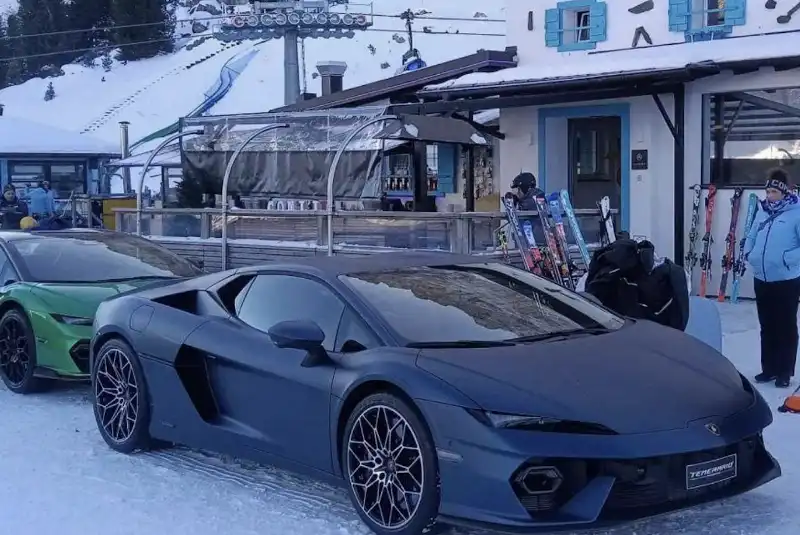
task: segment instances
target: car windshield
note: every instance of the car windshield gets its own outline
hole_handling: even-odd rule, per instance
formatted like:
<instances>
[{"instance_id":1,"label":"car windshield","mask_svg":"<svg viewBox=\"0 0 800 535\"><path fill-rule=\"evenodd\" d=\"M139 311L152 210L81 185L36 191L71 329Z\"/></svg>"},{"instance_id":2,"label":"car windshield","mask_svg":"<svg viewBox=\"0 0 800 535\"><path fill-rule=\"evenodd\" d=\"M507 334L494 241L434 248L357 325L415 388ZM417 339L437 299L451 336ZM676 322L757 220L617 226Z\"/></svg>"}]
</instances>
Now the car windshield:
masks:
<instances>
[{"instance_id":1,"label":"car windshield","mask_svg":"<svg viewBox=\"0 0 800 535\"><path fill-rule=\"evenodd\" d=\"M10 241L9 246L20 258L31 279L38 282L65 283L92 283L115 282L145 278L173 278L197 276L202 271L188 261L145 239L118 233L60 232L56 235L35 235Z\"/></svg>"},{"instance_id":2,"label":"car windshield","mask_svg":"<svg viewBox=\"0 0 800 535\"><path fill-rule=\"evenodd\" d=\"M584 297L542 278L504 264L488 263L435 267L418 267L344 275L339 277L376 310L399 335L410 343L495 342L541 337L555 333L604 332L621 328L626 323L622 317Z\"/></svg>"}]
</instances>

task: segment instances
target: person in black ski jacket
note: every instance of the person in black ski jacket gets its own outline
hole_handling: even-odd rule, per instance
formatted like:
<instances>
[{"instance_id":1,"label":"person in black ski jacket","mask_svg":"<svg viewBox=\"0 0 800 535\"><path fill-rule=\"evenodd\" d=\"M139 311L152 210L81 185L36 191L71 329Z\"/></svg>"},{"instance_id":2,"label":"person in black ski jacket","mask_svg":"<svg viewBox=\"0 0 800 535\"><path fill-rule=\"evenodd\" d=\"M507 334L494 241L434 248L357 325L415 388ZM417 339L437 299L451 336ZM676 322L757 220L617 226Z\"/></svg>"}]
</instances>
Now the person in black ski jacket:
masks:
<instances>
[{"instance_id":1,"label":"person in black ski jacket","mask_svg":"<svg viewBox=\"0 0 800 535\"><path fill-rule=\"evenodd\" d=\"M544 198L545 194L542 190L537 187L537 181L535 176L529 172L522 172L514 178L511 184L511 192L507 193L506 197L512 197L516 209L522 211L537 211L537 206L536 201L537 197ZM530 223L534 237L538 245L544 245L544 233L538 217L519 217L520 225L524 225L526 221Z\"/></svg>"},{"instance_id":2,"label":"person in black ski jacket","mask_svg":"<svg viewBox=\"0 0 800 535\"><path fill-rule=\"evenodd\" d=\"M689 294L684 270L667 259L656 260L654 245L648 241L638 243L632 239L619 239L595 252L590 264L585 287L587 292L597 298L602 304L620 314L628 317L646 319L683 331L687 327L689 316Z\"/></svg>"},{"instance_id":3,"label":"person in black ski jacket","mask_svg":"<svg viewBox=\"0 0 800 535\"><path fill-rule=\"evenodd\" d=\"M28 209L26 204L18 197L14 185L8 184L4 189L2 198L0 200L0 220L3 229L19 229L21 220L28 215Z\"/></svg>"},{"instance_id":4,"label":"person in black ski jacket","mask_svg":"<svg viewBox=\"0 0 800 535\"><path fill-rule=\"evenodd\" d=\"M537 187L537 181L535 176L529 172L522 172L514 178L511 184L511 189L515 199L515 204L518 210L525 211L534 211L537 209L536 200L537 197L544 197L545 193Z\"/></svg>"}]
</instances>

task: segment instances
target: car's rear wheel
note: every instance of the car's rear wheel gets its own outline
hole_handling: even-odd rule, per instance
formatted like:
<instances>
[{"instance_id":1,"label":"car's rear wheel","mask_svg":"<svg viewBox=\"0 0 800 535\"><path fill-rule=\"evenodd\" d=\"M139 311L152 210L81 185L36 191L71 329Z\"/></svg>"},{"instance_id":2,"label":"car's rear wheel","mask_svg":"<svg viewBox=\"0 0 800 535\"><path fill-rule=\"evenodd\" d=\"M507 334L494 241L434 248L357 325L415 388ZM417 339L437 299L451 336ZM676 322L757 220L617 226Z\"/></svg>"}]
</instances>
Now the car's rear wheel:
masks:
<instances>
[{"instance_id":1,"label":"car's rear wheel","mask_svg":"<svg viewBox=\"0 0 800 535\"><path fill-rule=\"evenodd\" d=\"M345 430L342 450L342 466L351 498L361 519L376 533L382 535L416 535L434 530L439 504L438 466L434 444L427 427L413 408L400 398L389 393L376 393L365 398L357 405L349 417Z\"/></svg>"},{"instance_id":2,"label":"car's rear wheel","mask_svg":"<svg viewBox=\"0 0 800 535\"><path fill-rule=\"evenodd\" d=\"M12 308L5 312L0 320L0 376L8 389L19 394L28 394L40 391L50 382L35 376L36 362L36 347L35 338L31 324L24 312L16 308Z\"/></svg>"},{"instance_id":3,"label":"car's rear wheel","mask_svg":"<svg viewBox=\"0 0 800 535\"><path fill-rule=\"evenodd\" d=\"M102 345L94 362L91 373L93 394L93 406L96 422L101 435L107 444L114 450L125 453L149 449L152 443L149 434L150 414L149 397L142 368L137 356L130 346L121 339L111 339Z\"/></svg>"}]
</instances>

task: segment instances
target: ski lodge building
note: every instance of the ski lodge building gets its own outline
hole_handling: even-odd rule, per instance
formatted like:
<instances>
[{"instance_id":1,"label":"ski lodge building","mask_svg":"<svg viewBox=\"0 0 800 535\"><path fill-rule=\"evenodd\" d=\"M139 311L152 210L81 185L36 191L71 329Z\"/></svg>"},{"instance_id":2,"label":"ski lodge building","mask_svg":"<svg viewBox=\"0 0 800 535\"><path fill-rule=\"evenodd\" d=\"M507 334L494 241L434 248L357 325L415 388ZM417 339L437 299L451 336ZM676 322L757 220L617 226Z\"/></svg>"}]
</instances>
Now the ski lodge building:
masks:
<instances>
[{"instance_id":1,"label":"ski lodge building","mask_svg":"<svg viewBox=\"0 0 800 535\"><path fill-rule=\"evenodd\" d=\"M800 153L800 19L794 20L787 4L752 0L675 0L663 1L543 0L535 3L509 1L506 7L508 45L517 47L517 66L488 73L472 73L417 91L420 103L394 106L394 113L474 113L499 108L498 187L503 192L521 170L534 172L546 192L569 188L576 208L592 208L601 197L608 195L614 208L620 209L620 225L635 237L648 237L661 253L682 263L688 247L693 185L715 184L718 189L712 227L713 276L708 293L716 293L730 220L730 199L736 187L745 188L737 240L741 239L747 194L753 190L761 196L766 169L784 164L796 182L800 182L800 164L793 166ZM742 297L752 297L752 278L747 274L741 288ZM697 254L701 252L706 219L701 212ZM699 268L694 268L694 288L698 286Z\"/></svg>"}]
</instances>

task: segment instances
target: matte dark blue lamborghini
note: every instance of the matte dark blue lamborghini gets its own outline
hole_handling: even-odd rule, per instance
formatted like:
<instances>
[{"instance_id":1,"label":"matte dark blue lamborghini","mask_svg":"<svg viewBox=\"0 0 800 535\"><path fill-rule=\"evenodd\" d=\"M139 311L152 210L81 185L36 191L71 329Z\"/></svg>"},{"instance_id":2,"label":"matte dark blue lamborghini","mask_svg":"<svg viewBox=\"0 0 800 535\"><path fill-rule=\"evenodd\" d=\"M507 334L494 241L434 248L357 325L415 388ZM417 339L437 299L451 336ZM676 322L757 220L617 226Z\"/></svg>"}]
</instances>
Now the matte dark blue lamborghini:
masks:
<instances>
[{"instance_id":1,"label":"matte dark blue lamborghini","mask_svg":"<svg viewBox=\"0 0 800 535\"><path fill-rule=\"evenodd\" d=\"M448 524L462 524L514 532L590 527L650 516L749 491L779 476L781 469L765 448L761 431L772 422L772 413L760 395L723 355L683 333L650 323L622 318L585 297L505 264L458 256L385 254L362 258L330 258L234 270L138 290L106 301L97 310L91 356L95 416L102 436L111 447L124 453L172 442L274 464L345 483L360 517L377 534L415 535Z\"/></svg>"}]
</instances>

